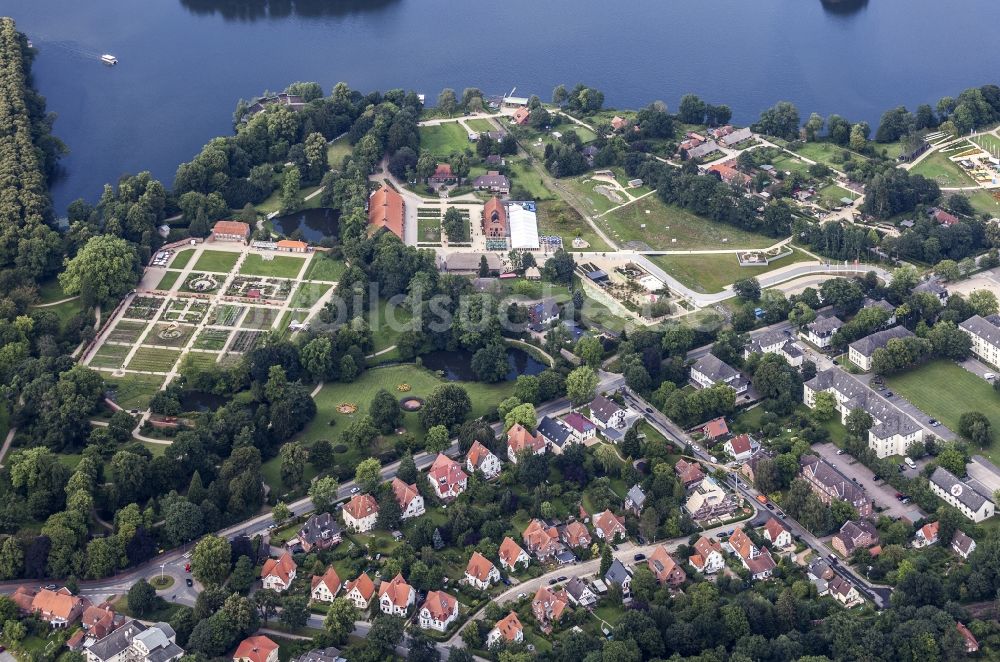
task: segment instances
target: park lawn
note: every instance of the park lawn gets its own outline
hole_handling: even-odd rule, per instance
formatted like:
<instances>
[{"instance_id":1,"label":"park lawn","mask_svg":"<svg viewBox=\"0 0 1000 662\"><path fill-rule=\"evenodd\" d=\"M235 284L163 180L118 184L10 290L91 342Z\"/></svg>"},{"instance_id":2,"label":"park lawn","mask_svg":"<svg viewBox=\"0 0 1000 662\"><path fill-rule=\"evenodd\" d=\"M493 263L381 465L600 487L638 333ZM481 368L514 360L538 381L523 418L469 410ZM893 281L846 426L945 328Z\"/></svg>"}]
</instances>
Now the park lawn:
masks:
<instances>
[{"instance_id":1,"label":"park lawn","mask_svg":"<svg viewBox=\"0 0 1000 662\"><path fill-rule=\"evenodd\" d=\"M621 245L635 242L634 246L647 245L652 249L716 249L720 248L745 249L765 248L774 244L778 240L698 216L677 206L664 204L655 194L616 210L597 219L598 223L609 237Z\"/></svg>"},{"instance_id":2,"label":"park lawn","mask_svg":"<svg viewBox=\"0 0 1000 662\"><path fill-rule=\"evenodd\" d=\"M290 307L306 309L310 308L333 286L328 283L319 283L301 282L291 301Z\"/></svg>"},{"instance_id":3,"label":"park lawn","mask_svg":"<svg viewBox=\"0 0 1000 662\"><path fill-rule=\"evenodd\" d=\"M439 245L441 242L441 217L418 217L418 243L430 243Z\"/></svg>"},{"instance_id":4,"label":"park lawn","mask_svg":"<svg viewBox=\"0 0 1000 662\"><path fill-rule=\"evenodd\" d=\"M740 266L735 254L668 255L646 256L655 264L685 285L699 292L706 293L720 292L737 280L747 277L756 277L782 267L799 262L804 262L814 260L808 254L794 248L792 254L772 262L767 266L745 267Z\"/></svg>"},{"instance_id":5,"label":"park lawn","mask_svg":"<svg viewBox=\"0 0 1000 662\"><path fill-rule=\"evenodd\" d=\"M297 257L276 255L270 260L264 260L262 255L256 254L248 254L238 273L245 275L253 275L286 278L296 278L305 263L305 259Z\"/></svg>"},{"instance_id":6,"label":"park lawn","mask_svg":"<svg viewBox=\"0 0 1000 662\"><path fill-rule=\"evenodd\" d=\"M943 187L955 187L972 186L976 183L963 171L961 167L939 152L933 152L910 170L910 174L919 174L934 180Z\"/></svg>"},{"instance_id":7,"label":"park lawn","mask_svg":"<svg viewBox=\"0 0 1000 662\"><path fill-rule=\"evenodd\" d=\"M396 344L399 337L408 326L412 318L410 311L404 308L390 304L389 300L381 300L375 313L376 317L369 320L374 346L374 352L379 352Z\"/></svg>"},{"instance_id":8,"label":"park lawn","mask_svg":"<svg viewBox=\"0 0 1000 662\"><path fill-rule=\"evenodd\" d=\"M345 135L329 143L327 149L327 157L329 166L333 169L339 169L343 160L343 156L349 156L352 152L352 147Z\"/></svg>"},{"instance_id":9,"label":"park lawn","mask_svg":"<svg viewBox=\"0 0 1000 662\"><path fill-rule=\"evenodd\" d=\"M829 209L836 207L845 205L840 198L856 199L857 195L848 190L841 187L835 184L830 184L818 190L818 194L821 203Z\"/></svg>"},{"instance_id":10,"label":"park lawn","mask_svg":"<svg viewBox=\"0 0 1000 662\"><path fill-rule=\"evenodd\" d=\"M423 126L419 127L420 144L421 150L441 158L446 158L455 153L461 153L470 146L467 131L458 121L431 126Z\"/></svg>"},{"instance_id":11,"label":"park lawn","mask_svg":"<svg viewBox=\"0 0 1000 662\"><path fill-rule=\"evenodd\" d=\"M313 256L302 280L315 280L331 282L336 282L343 273L346 267L343 261L330 257L327 253L317 251Z\"/></svg>"},{"instance_id":12,"label":"park lawn","mask_svg":"<svg viewBox=\"0 0 1000 662\"><path fill-rule=\"evenodd\" d=\"M317 415L299 436L300 440L310 442L320 439L337 440L341 431L354 420L367 414L369 404L377 391L383 387L396 397L412 396L427 398L439 386L449 383L429 370L409 364L367 370L360 378L350 383L326 383L314 399L317 405ZM450 382L462 386L469 395L472 405L469 418L481 416L513 392L514 382L503 382L495 385L473 382ZM405 413L404 426L418 439L422 439L425 434L419 423L418 413ZM359 409L353 414L347 415L336 412L337 406L344 403L355 404ZM396 389L401 384L408 384L412 389L404 393ZM332 420L336 421L335 427L328 424Z\"/></svg>"},{"instance_id":13,"label":"park lawn","mask_svg":"<svg viewBox=\"0 0 1000 662\"><path fill-rule=\"evenodd\" d=\"M270 196L260 203L256 204L255 208L260 214L268 215L274 212L278 212L282 210L281 197L281 189L279 185ZM309 186L299 190L300 202L298 210L317 208L321 206L321 202L322 195L317 195L307 200L308 197L320 189L320 186Z\"/></svg>"},{"instance_id":14,"label":"park lawn","mask_svg":"<svg viewBox=\"0 0 1000 662\"><path fill-rule=\"evenodd\" d=\"M205 250L195 264L194 271L202 272L223 273L230 273L238 260L240 254L236 252Z\"/></svg>"},{"instance_id":15,"label":"park lawn","mask_svg":"<svg viewBox=\"0 0 1000 662\"><path fill-rule=\"evenodd\" d=\"M161 389L164 380L162 376L158 376L129 373L121 377L106 377L105 381L109 388L115 390L115 402L125 409L138 409L143 410L147 408L153 395Z\"/></svg>"},{"instance_id":16,"label":"park lawn","mask_svg":"<svg viewBox=\"0 0 1000 662\"><path fill-rule=\"evenodd\" d=\"M64 325L83 310L82 300L78 297L71 300L52 306L48 306L37 310L52 312L56 314L59 319L61 324Z\"/></svg>"},{"instance_id":17,"label":"park lawn","mask_svg":"<svg viewBox=\"0 0 1000 662\"><path fill-rule=\"evenodd\" d=\"M166 271L158 283L155 289L164 290L168 290L172 289L181 273L180 271Z\"/></svg>"},{"instance_id":18,"label":"park lawn","mask_svg":"<svg viewBox=\"0 0 1000 662\"><path fill-rule=\"evenodd\" d=\"M793 151L808 159L825 164L837 170L842 170L843 164L842 156L846 151L852 159L866 161L869 159L861 154L851 151L845 147L826 142L808 142L803 144Z\"/></svg>"},{"instance_id":19,"label":"park lawn","mask_svg":"<svg viewBox=\"0 0 1000 662\"><path fill-rule=\"evenodd\" d=\"M615 332L621 332L628 326L635 326L630 321L613 312L602 303L595 299L588 297L585 300L582 315L582 319L585 324L593 324Z\"/></svg>"},{"instance_id":20,"label":"park lawn","mask_svg":"<svg viewBox=\"0 0 1000 662\"><path fill-rule=\"evenodd\" d=\"M992 191L980 190L972 193L968 192L962 193L969 201L976 212L986 214L992 217L1000 216L1000 191Z\"/></svg>"},{"instance_id":21,"label":"park lawn","mask_svg":"<svg viewBox=\"0 0 1000 662\"><path fill-rule=\"evenodd\" d=\"M976 143L994 156L1000 156L1000 139L990 134L985 134L971 139Z\"/></svg>"},{"instance_id":22,"label":"park lawn","mask_svg":"<svg viewBox=\"0 0 1000 662\"><path fill-rule=\"evenodd\" d=\"M169 265L170 268L175 269L182 269L187 265L194 254L194 248L186 248L176 253Z\"/></svg>"},{"instance_id":23,"label":"park lawn","mask_svg":"<svg viewBox=\"0 0 1000 662\"><path fill-rule=\"evenodd\" d=\"M602 214L618 206L629 202L630 198L609 183L593 179L589 174L576 178L559 180L560 184L566 186L578 204L592 214ZM611 192L619 196L620 200L614 200L594 189L599 186L605 187Z\"/></svg>"},{"instance_id":24,"label":"park lawn","mask_svg":"<svg viewBox=\"0 0 1000 662\"><path fill-rule=\"evenodd\" d=\"M490 120L483 118L471 119L466 120L466 123L471 130L481 132L487 132L496 130L495 125Z\"/></svg>"},{"instance_id":25,"label":"park lawn","mask_svg":"<svg viewBox=\"0 0 1000 662\"><path fill-rule=\"evenodd\" d=\"M898 375L886 378L886 385L931 417L936 418L952 431L957 433L960 416L966 412L975 411L983 413L991 421L995 439L1000 429L1000 400L989 382L947 360L937 360ZM980 451L994 463L1000 463L1000 446L994 443L993 448Z\"/></svg>"},{"instance_id":26,"label":"park lawn","mask_svg":"<svg viewBox=\"0 0 1000 662\"><path fill-rule=\"evenodd\" d=\"M543 200L550 200L556 197L546 186L543 179L533 165L521 160L508 161L508 166L509 174L512 180L512 186L517 186L523 189L536 201Z\"/></svg>"},{"instance_id":27,"label":"park lawn","mask_svg":"<svg viewBox=\"0 0 1000 662\"><path fill-rule=\"evenodd\" d=\"M786 153L782 153L782 155L772 160L771 164L777 169L784 172L799 173L809 178L809 164Z\"/></svg>"},{"instance_id":28,"label":"park lawn","mask_svg":"<svg viewBox=\"0 0 1000 662\"><path fill-rule=\"evenodd\" d=\"M37 289L39 299L37 303L42 304L50 303L64 299L68 296L64 292L57 278L53 278L38 284Z\"/></svg>"},{"instance_id":29,"label":"park lawn","mask_svg":"<svg viewBox=\"0 0 1000 662\"><path fill-rule=\"evenodd\" d=\"M562 237L564 249L571 250L606 251L611 249L597 234L594 230L572 206L561 200L540 202L537 206L537 216L539 231L541 235L551 236L556 235ZM572 244L572 239L579 237L589 243L589 247L585 249L573 249Z\"/></svg>"}]
</instances>

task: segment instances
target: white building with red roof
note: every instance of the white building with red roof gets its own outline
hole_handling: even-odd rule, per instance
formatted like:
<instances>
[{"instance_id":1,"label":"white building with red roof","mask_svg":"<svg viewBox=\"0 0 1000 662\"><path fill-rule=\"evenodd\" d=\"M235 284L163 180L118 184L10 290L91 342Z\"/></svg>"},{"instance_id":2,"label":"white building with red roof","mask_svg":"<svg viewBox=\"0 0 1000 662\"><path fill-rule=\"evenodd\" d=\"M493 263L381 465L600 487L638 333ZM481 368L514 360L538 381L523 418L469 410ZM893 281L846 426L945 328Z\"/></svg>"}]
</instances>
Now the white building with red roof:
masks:
<instances>
[{"instance_id":1,"label":"white building with red roof","mask_svg":"<svg viewBox=\"0 0 1000 662\"><path fill-rule=\"evenodd\" d=\"M415 605L416 592L404 579L401 574L397 574L392 580L382 582L379 587L379 607L383 613L394 616L405 617L410 606Z\"/></svg>"},{"instance_id":2,"label":"white building with red roof","mask_svg":"<svg viewBox=\"0 0 1000 662\"><path fill-rule=\"evenodd\" d=\"M418 618L419 626L423 629L431 629L444 633L457 618L459 613L458 602L456 598L442 591L429 591L426 598L419 611Z\"/></svg>"},{"instance_id":3,"label":"white building with red roof","mask_svg":"<svg viewBox=\"0 0 1000 662\"><path fill-rule=\"evenodd\" d=\"M468 563L465 573L465 579L467 584L481 590L487 590L491 585L500 581L501 577L499 571L493 563L478 551L473 553Z\"/></svg>"},{"instance_id":4,"label":"white building with red roof","mask_svg":"<svg viewBox=\"0 0 1000 662\"><path fill-rule=\"evenodd\" d=\"M499 475L502 469L500 459L480 442L477 440L472 445L466 457L466 468L469 473L480 471L487 480L491 480Z\"/></svg>"},{"instance_id":5,"label":"white building with red roof","mask_svg":"<svg viewBox=\"0 0 1000 662\"><path fill-rule=\"evenodd\" d=\"M297 569L297 565L289 552L285 551L279 559L268 559L264 564L261 571L261 576L263 588L270 589L280 592L287 590L296 577Z\"/></svg>"},{"instance_id":6,"label":"white building with red roof","mask_svg":"<svg viewBox=\"0 0 1000 662\"><path fill-rule=\"evenodd\" d=\"M466 490L468 485L468 476L462 469L460 464L440 452L428 472L428 480L436 495L442 499L452 499L458 496Z\"/></svg>"},{"instance_id":7,"label":"white building with red roof","mask_svg":"<svg viewBox=\"0 0 1000 662\"><path fill-rule=\"evenodd\" d=\"M423 496L418 491L416 484L408 484L395 476L391 482L391 486L396 500L400 507L401 511L401 518L405 520L425 514L425 505Z\"/></svg>"},{"instance_id":8,"label":"white building with red roof","mask_svg":"<svg viewBox=\"0 0 1000 662\"><path fill-rule=\"evenodd\" d=\"M767 540L775 547L779 549L784 549L792 546L793 542L792 536L789 530L780 522L777 519L769 518L762 530L762 537Z\"/></svg>"},{"instance_id":9,"label":"white building with red roof","mask_svg":"<svg viewBox=\"0 0 1000 662\"><path fill-rule=\"evenodd\" d=\"M349 529L356 532L367 532L375 528L378 519L379 507L377 502L371 494L355 494L342 510L345 526Z\"/></svg>"},{"instance_id":10,"label":"white building with red roof","mask_svg":"<svg viewBox=\"0 0 1000 662\"><path fill-rule=\"evenodd\" d=\"M344 585L345 595L353 604L358 609L366 609L375 593L375 585L367 574L363 573L356 579L348 582Z\"/></svg>"},{"instance_id":11,"label":"white building with red roof","mask_svg":"<svg viewBox=\"0 0 1000 662\"><path fill-rule=\"evenodd\" d=\"M518 643L524 640L523 627L516 612L511 611L508 615L496 623L495 627L488 633L486 641L487 648L491 648L502 642L507 643Z\"/></svg>"},{"instance_id":12,"label":"white building with red roof","mask_svg":"<svg viewBox=\"0 0 1000 662\"><path fill-rule=\"evenodd\" d=\"M500 564L503 568L509 572L526 568L530 563L530 558L527 552L509 536L504 538L499 548L498 553Z\"/></svg>"},{"instance_id":13,"label":"white building with red roof","mask_svg":"<svg viewBox=\"0 0 1000 662\"><path fill-rule=\"evenodd\" d=\"M232 658L234 662L277 662L279 654L279 645L265 635L256 635L247 638L242 641L237 648Z\"/></svg>"},{"instance_id":14,"label":"white building with red roof","mask_svg":"<svg viewBox=\"0 0 1000 662\"><path fill-rule=\"evenodd\" d=\"M690 556L688 560L691 566L700 572L707 575L716 573L725 567L725 561L721 544L716 540L701 536L696 542L694 546L695 553Z\"/></svg>"},{"instance_id":15,"label":"white building with red roof","mask_svg":"<svg viewBox=\"0 0 1000 662\"><path fill-rule=\"evenodd\" d=\"M598 538L613 542L617 540L624 540L627 536L627 530L624 523L624 518L616 515L608 509L594 517L593 524Z\"/></svg>"},{"instance_id":16,"label":"white building with red roof","mask_svg":"<svg viewBox=\"0 0 1000 662\"><path fill-rule=\"evenodd\" d=\"M726 441L724 445L724 449L728 455L738 462L744 461L750 458L759 445L747 434L740 434Z\"/></svg>"},{"instance_id":17,"label":"white building with red roof","mask_svg":"<svg viewBox=\"0 0 1000 662\"><path fill-rule=\"evenodd\" d=\"M507 435L507 440L508 458L513 464L517 464L518 456L523 453L527 453L535 455L542 455L546 450L546 443L540 434L533 433L519 423L517 423L508 430Z\"/></svg>"},{"instance_id":18,"label":"white building with red roof","mask_svg":"<svg viewBox=\"0 0 1000 662\"><path fill-rule=\"evenodd\" d=\"M332 602L342 586L341 581L335 569L331 565L323 575L315 575L312 577L310 597L315 601L328 603Z\"/></svg>"}]
</instances>

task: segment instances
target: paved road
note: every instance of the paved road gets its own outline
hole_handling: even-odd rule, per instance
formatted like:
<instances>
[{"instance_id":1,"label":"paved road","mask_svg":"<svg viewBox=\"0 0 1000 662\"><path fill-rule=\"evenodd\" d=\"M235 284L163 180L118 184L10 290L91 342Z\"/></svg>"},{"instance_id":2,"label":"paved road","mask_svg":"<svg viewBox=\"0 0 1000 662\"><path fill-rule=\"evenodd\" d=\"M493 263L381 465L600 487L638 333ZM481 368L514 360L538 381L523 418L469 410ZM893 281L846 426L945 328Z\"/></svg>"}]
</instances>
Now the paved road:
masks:
<instances>
[{"instance_id":1,"label":"paved road","mask_svg":"<svg viewBox=\"0 0 1000 662\"><path fill-rule=\"evenodd\" d=\"M899 500L895 498L896 490L887 483L874 481L874 473L863 464L848 454L837 455L837 446L829 442L812 446L812 451L832 464L849 479L853 479L865 489L878 505L886 509L891 516L905 519L914 522L926 515L914 502L904 506Z\"/></svg>"}]
</instances>

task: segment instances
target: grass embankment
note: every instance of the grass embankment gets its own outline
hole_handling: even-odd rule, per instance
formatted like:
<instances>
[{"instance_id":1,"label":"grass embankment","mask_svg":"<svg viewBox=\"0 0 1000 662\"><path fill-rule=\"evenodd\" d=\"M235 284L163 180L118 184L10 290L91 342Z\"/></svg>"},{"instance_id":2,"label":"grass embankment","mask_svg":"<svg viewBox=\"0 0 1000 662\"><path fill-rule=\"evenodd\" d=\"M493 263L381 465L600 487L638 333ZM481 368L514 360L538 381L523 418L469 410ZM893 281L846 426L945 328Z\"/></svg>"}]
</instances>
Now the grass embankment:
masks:
<instances>
[{"instance_id":1,"label":"grass embankment","mask_svg":"<svg viewBox=\"0 0 1000 662\"><path fill-rule=\"evenodd\" d=\"M735 254L666 255L648 256L648 259L685 285L698 292L707 293L719 292L737 280L748 277L757 277L780 268L796 263L809 261L813 259L805 253L794 248L792 254L772 262L765 266L741 267Z\"/></svg>"}]
</instances>

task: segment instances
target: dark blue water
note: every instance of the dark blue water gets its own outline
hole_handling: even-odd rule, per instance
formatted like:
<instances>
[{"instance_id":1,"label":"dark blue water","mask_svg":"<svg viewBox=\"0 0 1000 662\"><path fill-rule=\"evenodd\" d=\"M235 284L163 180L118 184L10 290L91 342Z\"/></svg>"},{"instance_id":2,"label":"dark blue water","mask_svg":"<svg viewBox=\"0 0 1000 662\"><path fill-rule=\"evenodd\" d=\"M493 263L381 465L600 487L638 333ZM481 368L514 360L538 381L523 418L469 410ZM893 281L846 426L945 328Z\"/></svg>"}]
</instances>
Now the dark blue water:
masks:
<instances>
[{"instance_id":1,"label":"dark blue water","mask_svg":"<svg viewBox=\"0 0 1000 662\"><path fill-rule=\"evenodd\" d=\"M273 220L274 228L285 236L289 236L299 229L306 241L317 243L326 237L338 237L338 228L339 214L336 210L327 208L316 208L303 210L295 213L277 217Z\"/></svg>"},{"instance_id":2,"label":"dark blue water","mask_svg":"<svg viewBox=\"0 0 1000 662\"><path fill-rule=\"evenodd\" d=\"M476 86L493 95L511 90L548 97L555 84L583 81L604 91L609 105L631 108L661 98L673 109L682 94L694 91L710 102L731 104L737 121L748 122L779 99L794 101L805 116L814 111L876 122L883 109L903 103L911 107L1000 79L1000 49L995 48L1000 5L996 0L843 0L637 0L618 4L600 0L510 0L504 3L413 0L0 0L0 14L12 15L41 49L35 68L38 85L59 117L55 130L74 152L65 161L67 176L53 188L59 212L76 196L97 199L104 183L124 173L148 169L170 185L178 163L190 159L211 137L231 131L231 115L237 99L281 88L293 80L315 80L328 89L340 79L361 90L407 87L434 98L443 87ZM110 69L96 59L104 51L118 56L121 64Z\"/></svg>"}]
</instances>

